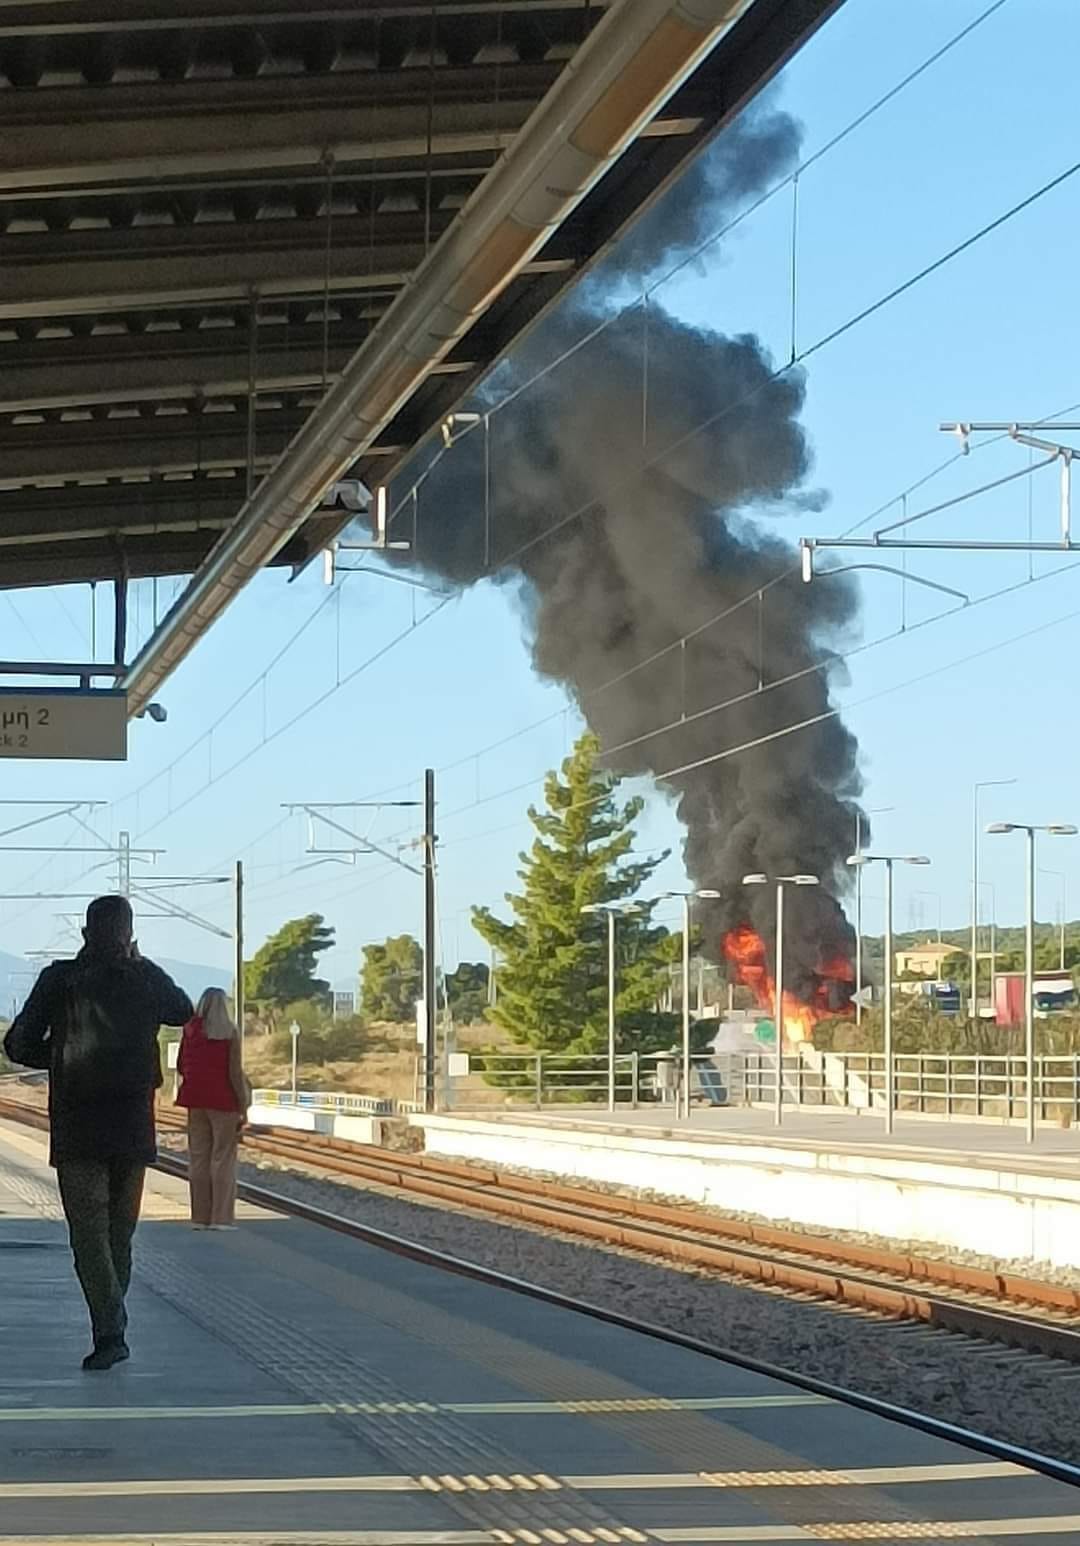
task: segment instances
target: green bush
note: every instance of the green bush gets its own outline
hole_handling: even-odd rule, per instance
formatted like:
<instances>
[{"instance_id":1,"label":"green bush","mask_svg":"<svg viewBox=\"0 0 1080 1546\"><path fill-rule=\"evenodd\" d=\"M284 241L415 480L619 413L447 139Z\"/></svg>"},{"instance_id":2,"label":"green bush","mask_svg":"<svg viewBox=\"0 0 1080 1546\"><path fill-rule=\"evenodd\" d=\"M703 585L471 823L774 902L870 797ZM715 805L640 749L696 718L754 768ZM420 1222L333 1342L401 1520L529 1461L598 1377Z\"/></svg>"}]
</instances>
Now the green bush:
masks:
<instances>
[{"instance_id":1,"label":"green bush","mask_svg":"<svg viewBox=\"0 0 1080 1546\"><path fill-rule=\"evenodd\" d=\"M271 1051L279 1059L292 1060L292 1037L289 1027L294 1020L301 1028L298 1052L299 1066L322 1065L333 1062L355 1060L363 1054L366 1042L366 1026L362 1017L356 1015L335 1019L315 1001L303 1001L287 1006L271 1039Z\"/></svg>"}]
</instances>

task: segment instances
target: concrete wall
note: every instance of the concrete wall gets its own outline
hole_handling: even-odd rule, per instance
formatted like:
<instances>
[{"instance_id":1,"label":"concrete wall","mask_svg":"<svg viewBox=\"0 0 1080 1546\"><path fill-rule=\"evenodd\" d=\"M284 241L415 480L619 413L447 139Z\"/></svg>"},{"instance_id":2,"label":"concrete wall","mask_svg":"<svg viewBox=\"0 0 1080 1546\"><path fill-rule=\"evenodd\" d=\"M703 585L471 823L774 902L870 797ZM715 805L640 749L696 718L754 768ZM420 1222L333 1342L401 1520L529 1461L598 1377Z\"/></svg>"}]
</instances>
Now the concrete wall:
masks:
<instances>
[{"instance_id":1,"label":"concrete wall","mask_svg":"<svg viewBox=\"0 0 1080 1546\"><path fill-rule=\"evenodd\" d=\"M378 1117L334 1113L307 1107L294 1107L255 1102L249 1109L248 1120L253 1125L286 1128L332 1136L363 1144L381 1144L383 1136L383 1120Z\"/></svg>"},{"instance_id":2,"label":"concrete wall","mask_svg":"<svg viewBox=\"0 0 1080 1546\"><path fill-rule=\"evenodd\" d=\"M475 1159L567 1177L617 1183L721 1208L831 1229L862 1231L899 1240L958 1247L1003 1259L1048 1261L1057 1266L1080 1267L1080 1178L1025 1174L1014 1170L908 1157L863 1155L757 1139L669 1138L517 1120L418 1115L409 1120L424 1131L426 1151L439 1155Z\"/></svg>"}]
</instances>

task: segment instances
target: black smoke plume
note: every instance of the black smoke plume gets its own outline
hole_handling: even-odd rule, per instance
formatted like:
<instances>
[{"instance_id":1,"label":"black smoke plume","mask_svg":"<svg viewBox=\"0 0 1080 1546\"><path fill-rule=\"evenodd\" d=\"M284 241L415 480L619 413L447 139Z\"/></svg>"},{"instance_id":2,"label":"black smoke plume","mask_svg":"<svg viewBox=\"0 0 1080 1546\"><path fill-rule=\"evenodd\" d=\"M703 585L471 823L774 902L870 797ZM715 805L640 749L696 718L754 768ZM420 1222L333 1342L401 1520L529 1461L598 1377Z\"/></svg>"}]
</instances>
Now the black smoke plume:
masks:
<instances>
[{"instance_id":1,"label":"black smoke plume","mask_svg":"<svg viewBox=\"0 0 1080 1546\"><path fill-rule=\"evenodd\" d=\"M685 862L694 883L721 891L721 900L701 914L712 950L727 929L748 921L771 943L775 905L772 888L744 888L744 873L816 873L823 887L791 894L786 930L786 986L808 997L820 966L851 953L851 932L835 899L846 885L859 781L854 738L830 712L831 651L854 617L855 594L843 579L802 583L793 547L756 523L753 515L804 500L811 457L800 421L805 381L795 369L780 374L756 338L690 327L651 300L616 315L611 296L625 301L625 279L668 265L788 167L799 142L796 126L774 111L740 121L622 246L615 259L541 327L496 375L475 410L492 406L577 342L588 340L490 420L487 499L483 426L455 443L424 487L415 563L460 587L492 574L519 587L537 671L565 685L602 741L608 766L622 774L653 774L673 796L685 831ZM818 720L805 729L768 739L793 724Z\"/></svg>"}]
</instances>

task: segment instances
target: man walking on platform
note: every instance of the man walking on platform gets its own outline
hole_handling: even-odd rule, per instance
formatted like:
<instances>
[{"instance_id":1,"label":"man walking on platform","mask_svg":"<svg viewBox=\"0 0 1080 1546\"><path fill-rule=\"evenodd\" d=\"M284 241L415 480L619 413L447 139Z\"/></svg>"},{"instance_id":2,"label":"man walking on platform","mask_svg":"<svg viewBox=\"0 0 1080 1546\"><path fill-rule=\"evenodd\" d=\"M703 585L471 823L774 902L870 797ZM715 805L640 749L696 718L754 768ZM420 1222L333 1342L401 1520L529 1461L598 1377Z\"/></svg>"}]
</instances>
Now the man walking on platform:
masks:
<instances>
[{"instance_id":1,"label":"man walking on platform","mask_svg":"<svg viewBox=\"0 0 1080 1546\"><path fill-rule=\"evenodd\" d=\"M182 1026L194 1013L189 998L159 967L141 957L133 937L133 913L127 898L107 895L92 902L87 910L83 948L73 961L57 961L44 969L4 1040L4 1051L13 1063L49 1070L50 1163L55 1167L77 1273L90 1312L94 1346L82 1364L86 1370L103 1371L128 1358L125 1299L131 1275L131 1244L139 1213L146 1167L156 1159L154 1096L162 1081L157 1037L160 1025Z\"/></svg>"}]
</instances>

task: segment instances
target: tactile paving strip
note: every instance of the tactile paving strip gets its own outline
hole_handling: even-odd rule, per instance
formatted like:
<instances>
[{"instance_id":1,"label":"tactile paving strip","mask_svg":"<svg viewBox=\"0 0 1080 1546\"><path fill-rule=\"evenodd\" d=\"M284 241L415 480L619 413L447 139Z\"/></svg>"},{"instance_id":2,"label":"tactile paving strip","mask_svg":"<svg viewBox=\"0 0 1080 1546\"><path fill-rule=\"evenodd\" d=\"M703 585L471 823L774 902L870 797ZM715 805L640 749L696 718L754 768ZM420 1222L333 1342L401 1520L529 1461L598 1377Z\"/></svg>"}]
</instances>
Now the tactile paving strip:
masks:
<instances>
[{"instance_id":1,"label":"tactile paving strip","mask_svg":"<svg viewBox=\"0 0 1080 1546\"><path fill-rule=\"evenodd\" d=\"M334 1408L334 1418L372 1451L405 1474L413 1474L417 1456L423 1456L433 1477L444 1481L438 1489L445 1503L473 1527L487 1530L494 1542L541 1546L616 1542L646 1546L657 1538L607 1513L576 1489L551 1477L556 1486L477 1489L464 1483L465 1475L477 1476L481 1459L484 1472L528 1478L529 1465L447 1411L432 1414L409 1410L408 1395L362 1361L334 1345L324 1343L263 1310L255 1301L143 1241L137 1249L137 1273L151 1288L187 1318L296 1391ZM50 1218L62 1217L55 1192L22 1166L12 1165L8 1175L13 1188L33 1207ZM364 1411L349 1404L348 1396L362 1391L376 1410Z\"/></svg>"},{"instance_id":2,"label":"tactile paving strip","mask_svg":"<svg viewBox=\"0 0 1080 1546\"><path fill-rule=\"evenodd\" d=\"M799 1479L810 1474L804 1458L717 1418L707 1419L692 1411L674 1410L660 1422L643 1425L630 1414L648 1393L620 1377L456 1315L369 1278L361 1286L352 1274L306 1257L285 1244L249 1237L244 1249L269 1270L274 1262L295 1278L362 1309L364 1314L454 1357L510 1379L533 1394L569 1405L587 1389L587 1409L597 1422L678 1467L703 1474L737 1472L793 1478L791 1491L785 1491L782 1479L773 1482L767 1510L775 1520L810 1531L815 1527L867 1529L867 1515L888 1534L894 1524L921 1532L923 1518L877 1487L845 1485L843 1471L815 1473L819 1484L808 1495Z\"/></svg>"},{"instance_id":3,"label":"tactile paving strip","mask_svg":"<svg viewBox=\"0 0 1080 1546\"><path fill-rule=\"evenodd\" d=\"M444 1409L435 1416L362 1361L300 1332L243 1296L140 1241L136 1271L152 1288L184 1315L299 1392L333 1408L335 1419L381 1457L411 1475L418 1453L429 1462L431 1480L479 1475L481 1456L484 1473L526 1478L528 1466ZM637 1403L645 1394L628 1382L447 1313L365 1278L361 1312L401 1327L412 1337L507 1375L539 1394L569 1401L587 1376L593 1397L616 1406L596 1416L640 1444L641 1425L623 1428L623 1403ZM569 1484L559 1481L557 1491L443 1486L438 1491L460 1516L508 1546L568 1542L652 1542L658 1538L610 1517ZM800 1528L810 1539L966 1538L978 1546L990 1546L989 1539L958 1526L926 1521L885 1494L860 1486L857 1497L837 1479L808 1496L776 1489L768 1501L774 1519ZM724 1471L807 1473L795 1456L722 1423L707 1421L690 1412L675 1412L648 1428L647 1442L654 1451L702 1473ZM355 1276L306 1257L290 1248L246 1235L242 1248L273 1269L326 1292L330 1284L360 1293ZM23 1167L13 1167L8 1179L33 1207L50 1217L62 1217L55 1192ZM362 1390L367 1398L363 1406L351 1404L347 1395Z\"/></svg>"}]
</instances>

